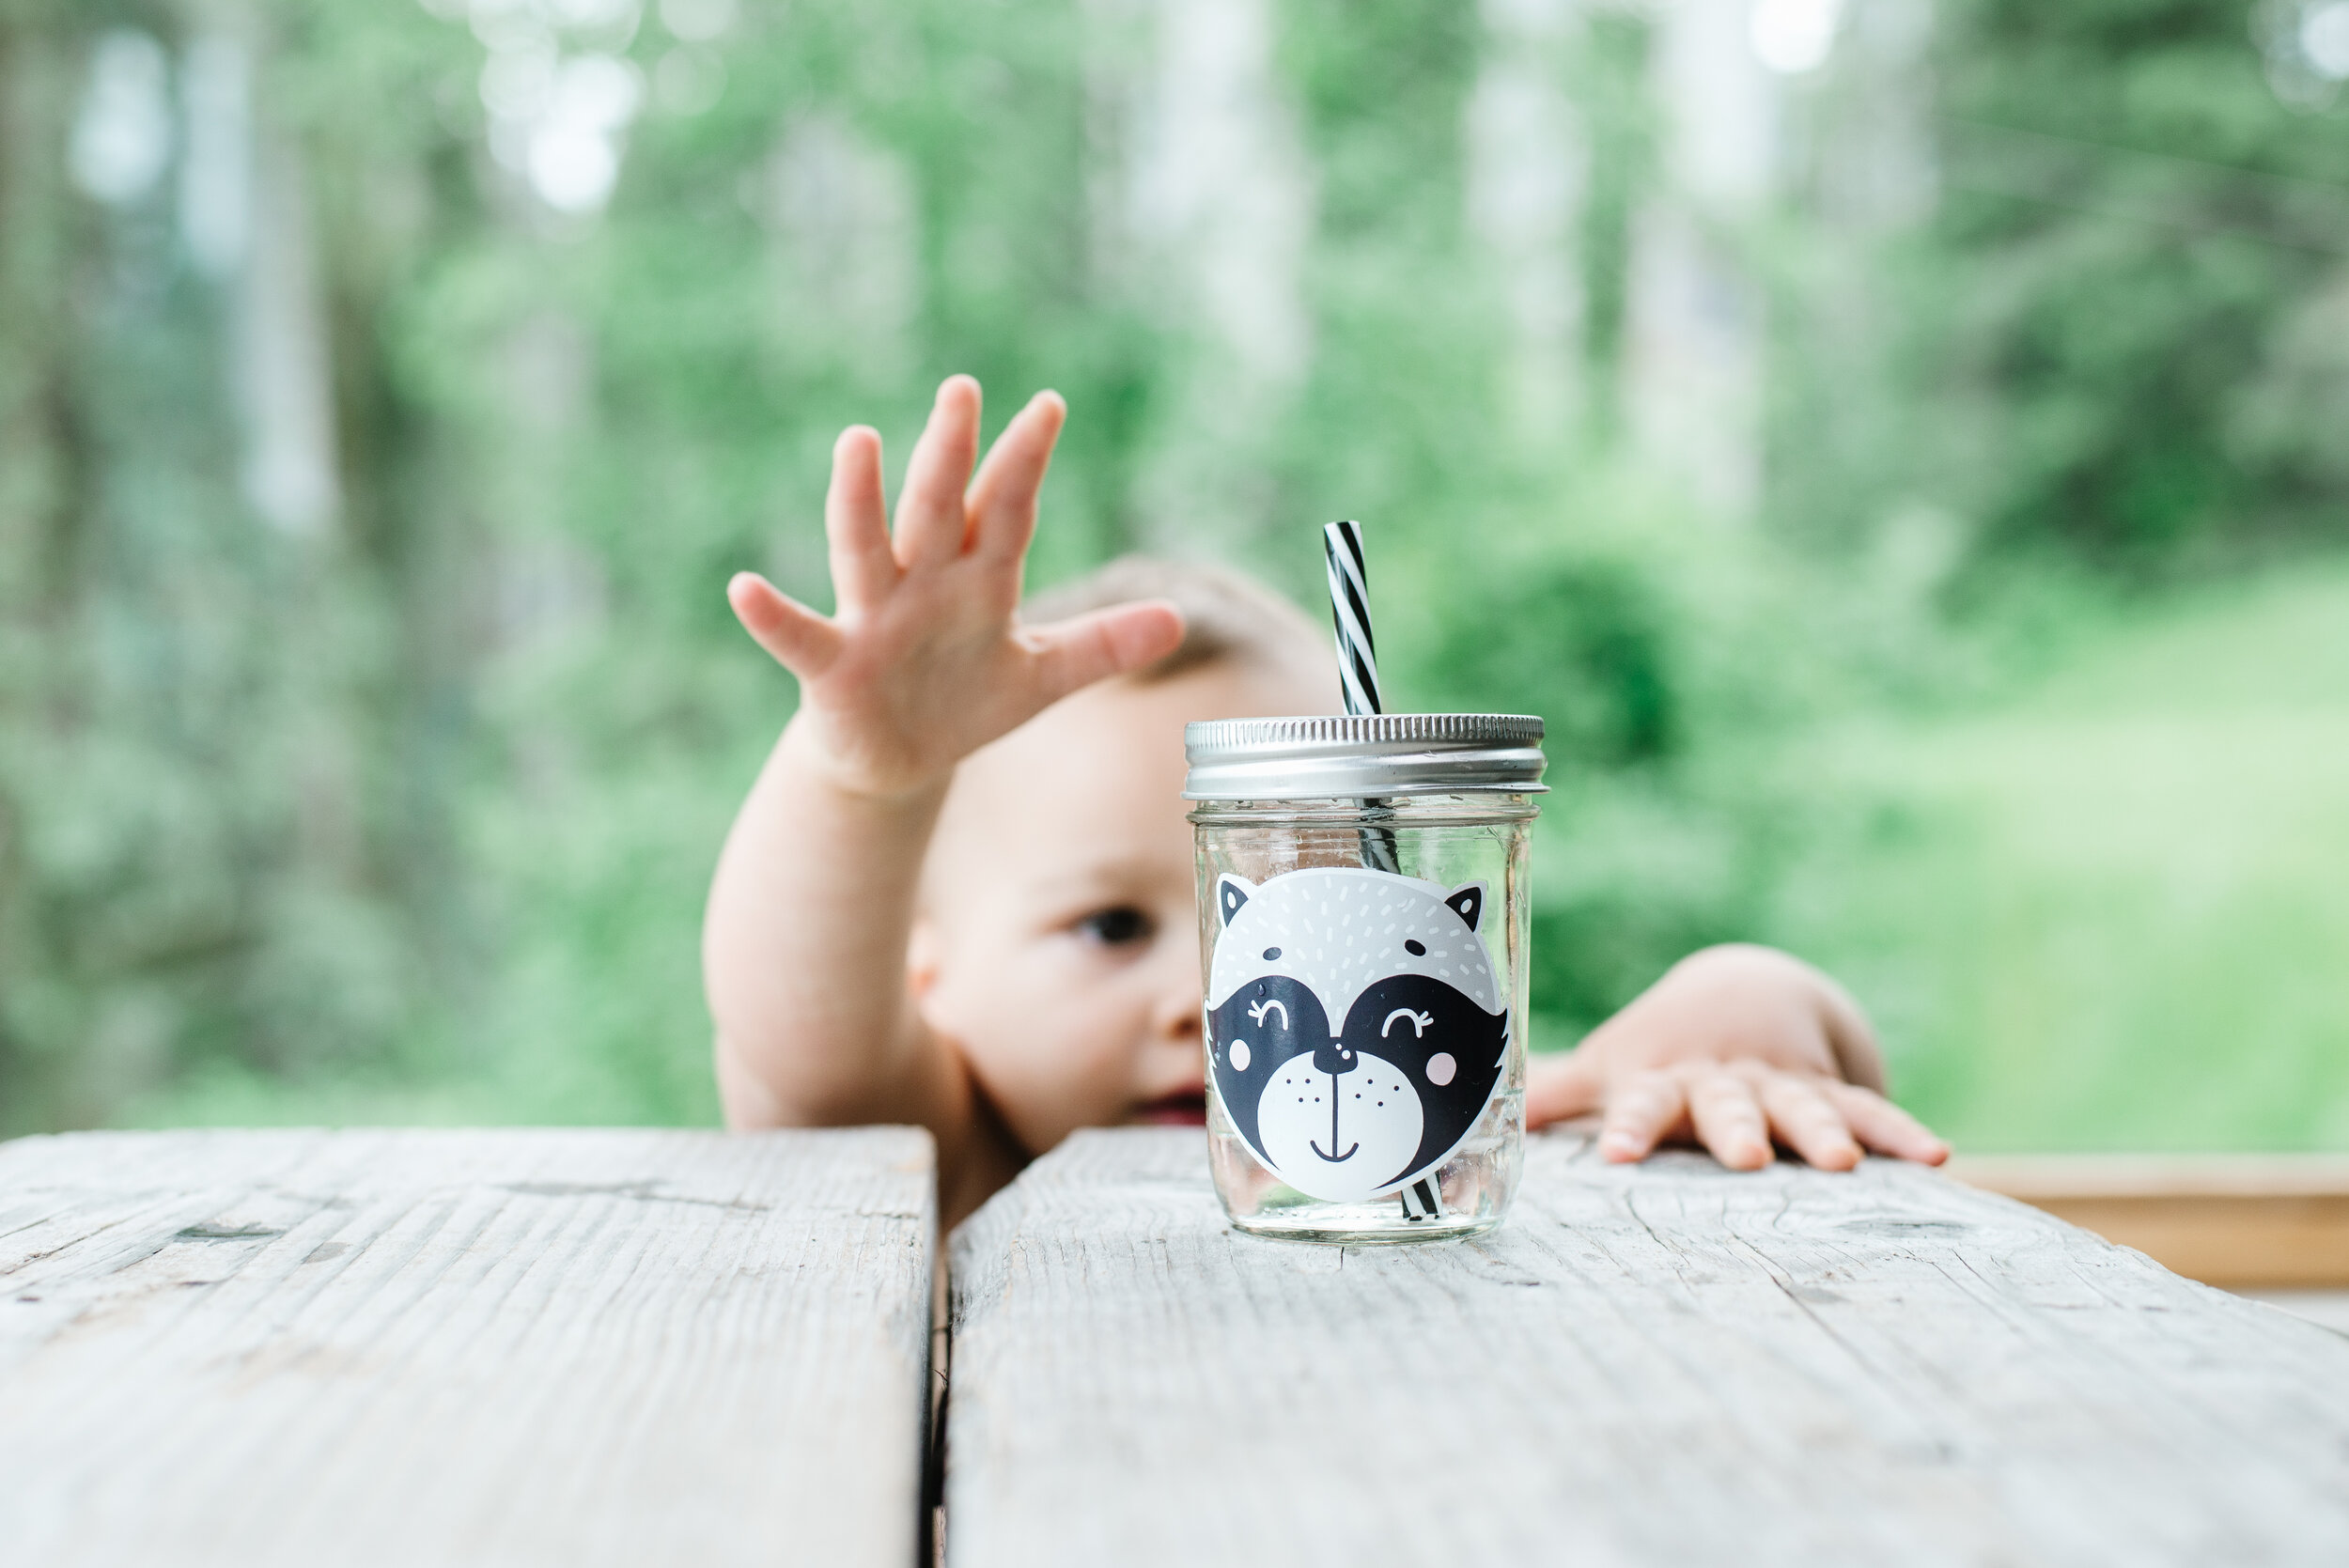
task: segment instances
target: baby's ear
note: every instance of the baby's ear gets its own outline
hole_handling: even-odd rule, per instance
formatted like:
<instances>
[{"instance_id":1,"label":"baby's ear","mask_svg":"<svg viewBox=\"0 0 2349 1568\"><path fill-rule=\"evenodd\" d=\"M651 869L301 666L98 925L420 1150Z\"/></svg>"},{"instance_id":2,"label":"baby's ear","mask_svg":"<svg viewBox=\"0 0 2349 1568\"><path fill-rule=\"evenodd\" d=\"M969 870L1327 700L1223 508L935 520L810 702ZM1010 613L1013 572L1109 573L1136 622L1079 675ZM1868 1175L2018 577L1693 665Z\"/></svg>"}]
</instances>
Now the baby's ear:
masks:
<instances>
[{"instance_id":1,"label":"baby's ear","mask_svg":"<svg viewBox=\"0 0 2349 1568\"><path fill-rule=\"evenodd\" d=\"M1478 930L1486 893L1486 884L1481 881L1464 885L1445 895L1444 903L1462 918L1471 932Z\"/></svg>"},{"instance_id":2,"label":"baby's ear","mask_svg":"<svg viewBox=\"0 0 2349 1568\"><path fill-rule=\"evenodd\" d=\"M1220 924L1227 926L1256 890L1255 885L1235 875L1224 874L1218 878L1216 896Z\"/></svg>"}]
</instances>

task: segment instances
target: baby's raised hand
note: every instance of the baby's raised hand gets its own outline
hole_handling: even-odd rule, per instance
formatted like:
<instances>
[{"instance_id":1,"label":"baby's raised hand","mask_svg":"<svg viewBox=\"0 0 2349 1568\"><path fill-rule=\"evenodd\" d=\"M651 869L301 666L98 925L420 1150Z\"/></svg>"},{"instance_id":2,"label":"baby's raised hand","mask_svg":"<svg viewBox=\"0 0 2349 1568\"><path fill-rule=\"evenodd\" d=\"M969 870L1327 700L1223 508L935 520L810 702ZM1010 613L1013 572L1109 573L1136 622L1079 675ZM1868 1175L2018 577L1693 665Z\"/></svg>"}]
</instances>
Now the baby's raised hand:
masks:
<instances>
[{"instance_id":1,"label":"baby's raised hand","mask_svg":"<svg viewBox=\"0 0 2349 1568\"><path fill-rule=\"evenodd\" d=\"M1948 1145L1884 1097L1881 1059L1865 1016L1841 988L1812 967L1771 948L1736 944L1705 949L1685 959L1564 1057L1534 1062L1529 1073L1525 1109L1532 1126L1598 1110L1603 1113L1598 1147L1610 1161L1637 1161L1666 1139L1694 1138L1732 1169L1753 1170L1769 1163L1778 1141L1824 1170L1849 1170L1867 1149L1936 1165L1947 1157Z\"/></svg>"},{"instance_id":2,"label":"baby's raised hand","mask_svg":"<svg viewBox=\"0 0 2349 1568\"><path fill-rule=\"evenodd\" d=\"M1039 490L1066 411L1056 393L1040 393L1010 422L974 475L981 391L972 378L956 375L942 383L900 489L893 536L884 504L879 436L868 427L850 427L836 442L825 516L836 606L830 618L790 599L755 573L739 573L728 585L729 601L745 629L801 681L801 703L786 739L836 785L861 795L901 798L941 784L963 756L1008 732L1063 695L1099 679L1144 666L1174 649L1183 633L1179 613L1160 601L1121 606L1043 627L1022 627L1016 619L1025 551L1034 533Z\"/></svg>"}]
</instances>

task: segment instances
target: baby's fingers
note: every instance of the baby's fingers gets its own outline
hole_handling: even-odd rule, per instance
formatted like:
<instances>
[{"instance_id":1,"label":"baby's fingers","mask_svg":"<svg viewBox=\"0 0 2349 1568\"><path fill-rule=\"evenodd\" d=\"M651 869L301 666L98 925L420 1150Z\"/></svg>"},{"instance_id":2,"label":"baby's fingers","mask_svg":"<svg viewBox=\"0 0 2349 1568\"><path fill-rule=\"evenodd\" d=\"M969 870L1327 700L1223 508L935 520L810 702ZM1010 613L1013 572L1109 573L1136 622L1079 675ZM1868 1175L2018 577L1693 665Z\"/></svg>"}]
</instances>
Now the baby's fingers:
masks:
<instances>
[{"instance_id":1,"label":"baby's fingers","mask_svg":"<svg viewBox=\"0 0 2349 1568\"><path fill-rule=\"evenodd\" d=\"M788 598L756 573L739 572L728 582L728 599L744 628L767 651L802 680L814 678L829 666L839 651L842 634L828 619Z\"/></svg>"},{"instance_id":2,"label":"baby's fingers","mask_svg":"<svg viewBox=\"0 0 2349 1568\"><path fill-rule=\"evenodd\" d=\"M1688 1114L1688 1103L1684 1085L1677 1076L1665 1070L1646 1070L1626 1076L1610 1093L1599 1141L1600 1154L1610 1162L1629 1162L1644 1158Z\"/></svg>"},{"instance_id":3,"label":"baby's fingers","mask_svg":"<svg viewBox=\"0 0 2349 1568\"><path fill-rule=\"evenodd\" d=\"M1688 1090L1689 1114L1699 1140L1725 1167L1750 1172L1769 1164L1774 1157L1765 1115L1751 1082L1739 1074L1717 1070L1701 1072Z\"/></svg>"},{"instance_id":4,"label":"baby's fingers","mask_svg":"<svg viewBox=\"0 0 2349 1568\"><path fill-rule=\"evenodd\" d=\"M1842 1114L1823 1092L1823 1085L1790 1073L1773 1072L1764 1078L1760 1089L1762 1104L1776 1136L1813 1167L1830 1171L1848 1171L1858 1164L1862 1155Z\"/></svg>"},{"instance_id":5,"label":"baby's fingers","mask_svg":"<svg viewBox=\"0 0 2349 1568\"><path fill-rule=\"evenodd\" d=\"M1592 1056L1578 1050L1556 1056L1535 1056L1528 1061L1525 1107L1528 1128L1536 1128L1600 1108L1606 1098L1606 1080Z\"/></svg>"},{"instance_id":6,"label":"baby's fingers","mask_svg":"<svg viewBox=\"0 0 2349 1568\"><path fill-rule=\"evenodd\" d=\"M843 614L859 614L882 599L894 585L899 572L889 538L879 435L867 427L852 427L836 441L825 511L827 538L837 609Z\"/></svg>"},{"instance_id":7,"label":"baby's fingers","mask_svg":"<svg viewBox=\"0 0 2349 1568\"><path fill-rule=\"evenodd\" d=\"M1033 655L1039 704L1047 704L1097 680L1140 668L1174 651L1183 637L1182 613L1169 602L1155 600L1112 607L1042 627L1024 629L1021 636Z\"/></svg>"},{"instance_id":8,"label":"baby's fingers","mask_svg":"<svg viewBox=\"0 0 2349 1568\"><path fill-rule=\"evenodd\" d=\"M1066 413L1066 405L1056 392L1039 392L1012 421L988 452L970 488L968 500L977 552L994 564L1016 566L1023 556L1035 528L1038 496Z\"/></svg>"},{"instance_id":9,"label":"baby's fingers","mask_svg":"<svg viewBox=\"0 0 2349 1568\"><path fill-rule=\"evenodd\" d=\"M931 414L910 458L897 505L894 556L904 567L933 567L956 560L963 550L969 526L964 495L977 454L980 394L977 381L966 374L949 377L939 389Z\"/></svg>"},{"instance_id":10,"label":"baby's fingers","mask_svg":"<svg viewBox=\"0 0 2349 1568\"><path fill-rule=\"evenodd\" d=\"M1948 1144L1899 1108L1872 1091L1853 1085L1829 1083L1824 1088L1853 1134L1866 1146L1880 1153L1936 1166L1947 1159L1950 1152Z\"/></svg>"}]
</instances>

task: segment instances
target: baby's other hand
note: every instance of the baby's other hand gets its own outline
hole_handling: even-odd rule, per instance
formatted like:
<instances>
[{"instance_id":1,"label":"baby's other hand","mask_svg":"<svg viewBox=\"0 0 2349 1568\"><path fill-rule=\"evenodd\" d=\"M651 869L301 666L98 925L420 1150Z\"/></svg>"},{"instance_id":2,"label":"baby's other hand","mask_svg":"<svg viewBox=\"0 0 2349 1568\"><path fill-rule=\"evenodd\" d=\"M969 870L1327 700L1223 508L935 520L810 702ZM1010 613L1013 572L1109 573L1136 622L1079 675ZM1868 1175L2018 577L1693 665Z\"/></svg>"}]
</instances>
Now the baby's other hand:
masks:
<instances>
[{"instance_id":1,"label":"baby's other hand","mask_svg":"<svg viewBox=\"0 0 2349 1568\"><path fill-rule=\"evenodd\" d=\"M1638 1161L1666 1140L1695 1139L1733 1170L1757 1170L1772 1161L1774 1140L1821 1169L1843 1171L1858 1165L1863 1149L1936 1165L1948 1157L1947 1144L1885 1098L1881 1055L1864 1014L1842 988L1813 967L1767 947L1733 943L1690 955L1563 1057L1535 1061L1529 1073L1526 1104L1530 1126L1596 1110L1603 1111L1599 1148L1610 1161Z\"/></svg>"},{"instance_id":2,"label":"baby's other hand","mask_svg":"<svg viewBox=\"0 0 2349 1568\"><path fill-rule=\"evenodd\" d=\"M1017 621L1025 552L1034 533L1039 491L1066 411L1057 394L1040 393L1011 421L975 474L981 390L968 375L943 381L900 490L893 537L884 501L879 437L867 427L848 428L836 443L825 517L836 607L830 618L794 601L754 573L740 573L729 583L728 598L744 628L801 682L801 701L785 742L838 785L860 795L900 798L941 784L963 756L1013 729L1058 698L1097 680L1144 666L1174 649L1183 633L1179 613L1167 603L1128 604L1037 628Z\"/></svg>"}]
</instances>

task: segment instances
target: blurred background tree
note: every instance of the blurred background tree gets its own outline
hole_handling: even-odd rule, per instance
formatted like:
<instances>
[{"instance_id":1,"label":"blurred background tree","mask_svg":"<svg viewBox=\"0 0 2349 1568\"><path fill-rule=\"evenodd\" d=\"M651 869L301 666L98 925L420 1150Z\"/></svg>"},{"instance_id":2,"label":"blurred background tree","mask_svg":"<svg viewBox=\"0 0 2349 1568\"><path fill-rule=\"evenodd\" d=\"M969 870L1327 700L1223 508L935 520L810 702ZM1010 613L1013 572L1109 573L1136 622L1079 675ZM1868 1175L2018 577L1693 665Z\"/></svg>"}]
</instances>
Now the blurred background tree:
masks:
<instances>
[{"instance_id":1,"label":"blurred background tree","mask_svg":"<svg viewBox=\"0 0 2349 1568\"><path fill-rule=\"evenodd\" d=\"M1972 1146L2349 1146L2349 0L2103 0L2051 8L1990 0L1490 0L1477 8L1373 0L9 0L0 8L0 1132L117 1122L370 1120L708 1121L714 1114L696 968L699 902L722 831L791 703L790 684L732 628L721 588L744 565L825 603L818 504L832 435L876 422L899 460L940 375L973 370L1002 411L1048 383L1073 407L1033 568L1046 582L1132 548L1237 560L1312 603L1324 519L1368 520L1381 635L1399 703L1545 713L1556 785L1537 849L1536 1043L1561 1047L1702 941L1781 940L1843 972L1885 1023L1906 1098Z\"/></svg>"}]
</instances>

